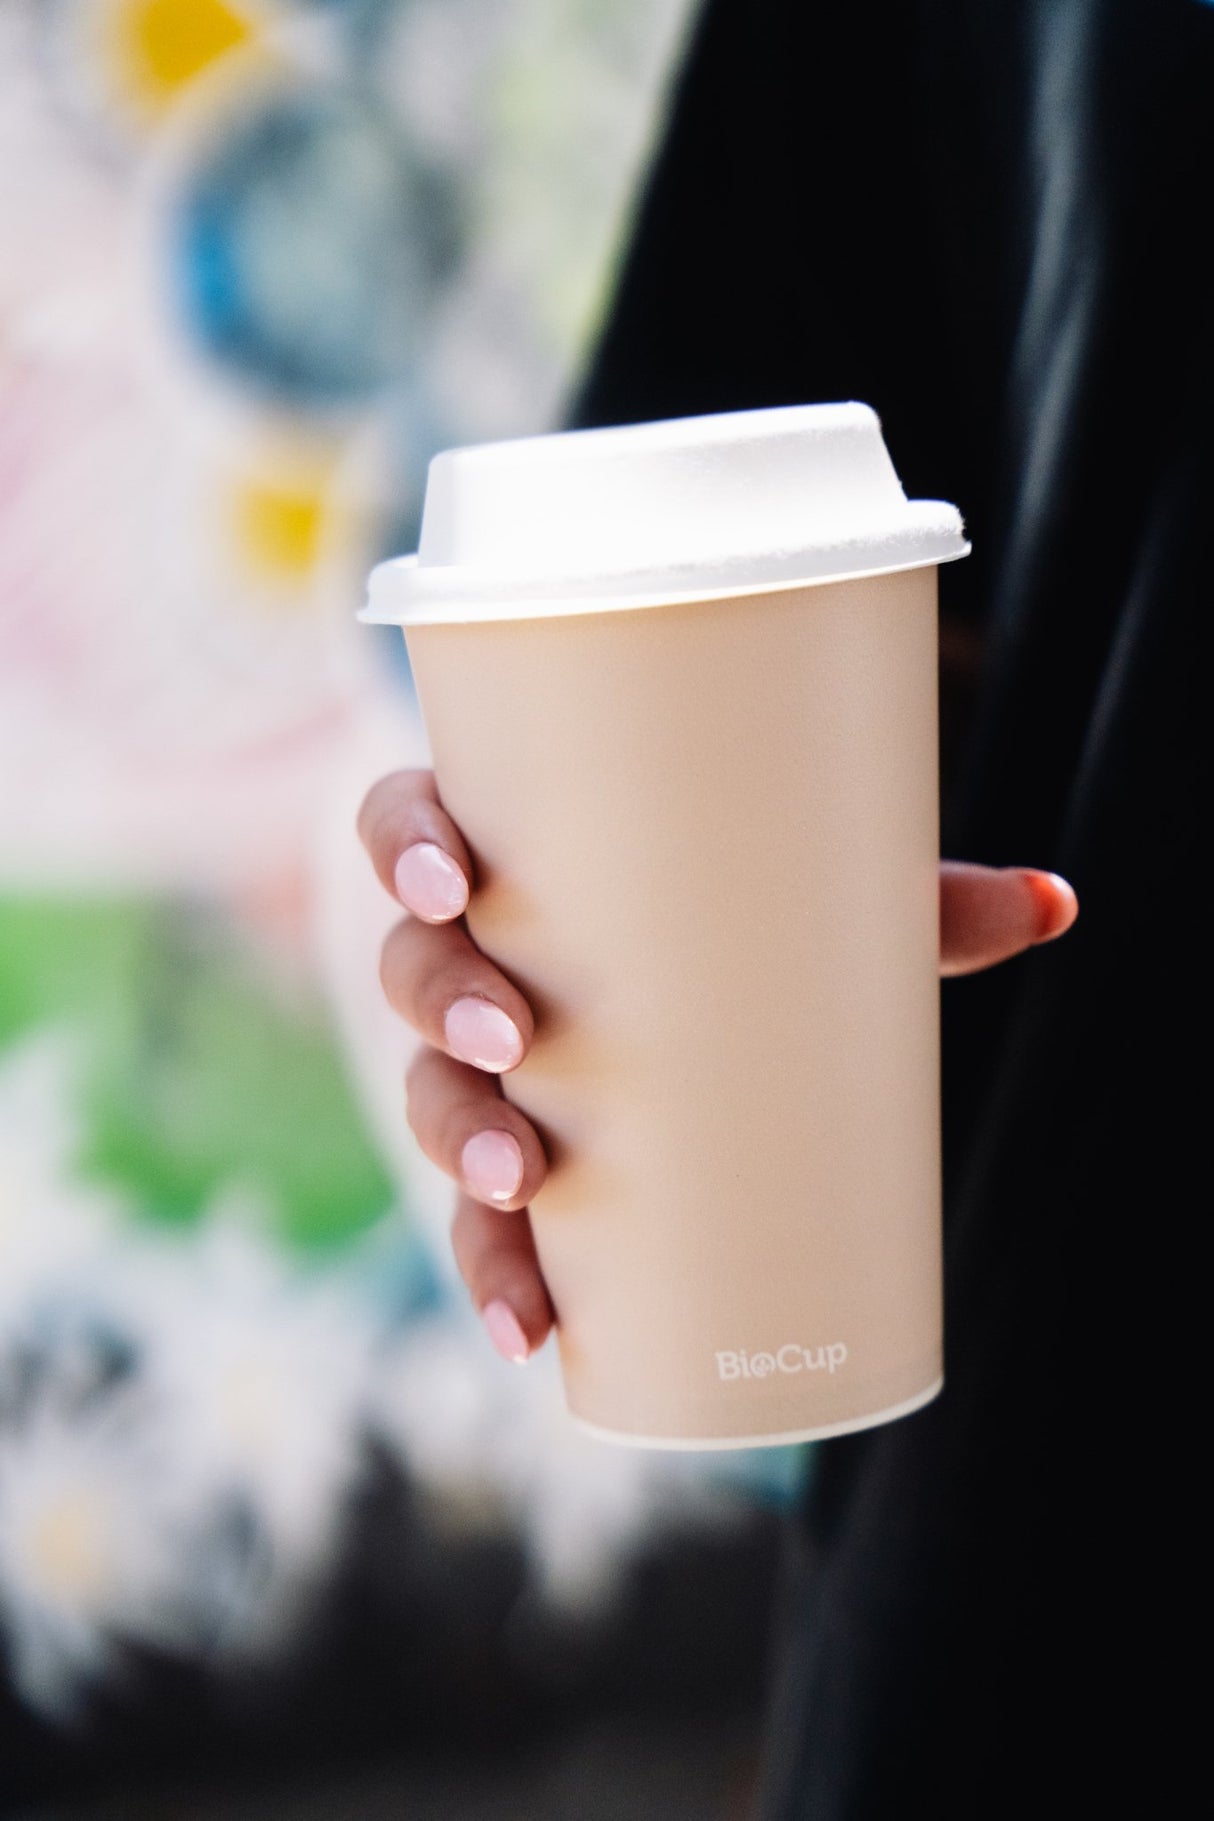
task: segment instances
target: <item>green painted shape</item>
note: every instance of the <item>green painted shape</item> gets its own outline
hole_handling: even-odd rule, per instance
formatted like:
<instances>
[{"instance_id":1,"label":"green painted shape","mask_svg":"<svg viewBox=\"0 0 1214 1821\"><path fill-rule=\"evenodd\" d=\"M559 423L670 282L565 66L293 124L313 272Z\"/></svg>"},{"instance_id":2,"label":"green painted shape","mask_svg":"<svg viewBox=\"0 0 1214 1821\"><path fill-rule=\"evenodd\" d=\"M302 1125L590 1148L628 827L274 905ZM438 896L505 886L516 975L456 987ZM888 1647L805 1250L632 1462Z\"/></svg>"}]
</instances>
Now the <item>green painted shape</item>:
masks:
<instances>
[{"instance_id":1,"label":"green painted shape","mask_svg":"<svg viewBox=\"0 0 1214 1821\"><path fill-rule=\"evenodd\" d=\"M111 1032L126 1021L150 913L147 907L116 901L83 904L65 899L0 898L0 1045L6 1045L38 1025L66 1020Z\"/></svg>"},{"instance_id":2,"label":"green painted shape","mask_svg":"<svg viewBox=\"0 0 1214 1821\"><path fill-rule=\"evenodd\" d=\"M172 901L0 900L0 1044L41 1026L69 1022L87 1037L86 1139L78 1165L85 1176L119 1186L147 1213L164 1221L192 1222L217 1193L238 1183L264 1196L279 1216L283 1237L309 1247L337 1244L380 1218L394 1200L394 1187L368 1135L321 1002L275 983L265 957L216 911Z\"/></svg>"}]
</instances>

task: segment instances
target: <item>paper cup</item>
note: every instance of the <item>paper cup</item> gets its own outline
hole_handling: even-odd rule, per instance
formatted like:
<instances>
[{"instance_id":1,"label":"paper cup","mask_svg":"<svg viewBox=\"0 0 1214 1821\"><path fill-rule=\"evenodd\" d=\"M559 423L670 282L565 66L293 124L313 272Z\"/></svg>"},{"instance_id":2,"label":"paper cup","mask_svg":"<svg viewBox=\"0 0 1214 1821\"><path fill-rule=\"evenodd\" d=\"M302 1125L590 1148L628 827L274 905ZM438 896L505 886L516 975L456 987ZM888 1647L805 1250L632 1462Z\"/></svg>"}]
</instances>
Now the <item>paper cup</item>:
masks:
<instances>
[{"instance_id":1,"label":"paper cup","mask_svg":"<svg viewBox=\"0 0 1214 1821\"><path fill-rule=\"evenodd\" d=\"M501 1087L538 1129L551 1169L530 1208L539 1257L553 1299L568 1407L580 1422L608 1438L650 1446L706 1448L806 1440L890 1420L927 1402L942 1385L939 1107L936 564L967 553L955 508L904 499L872 412L856 404L733 414L450 451L433 464L419 559L380 566L366 617L403 623L441 800L469 842L477 877L466 920L473 939L525 994L537 1018L532 1049Z\"/></svg>"}]
</instances>

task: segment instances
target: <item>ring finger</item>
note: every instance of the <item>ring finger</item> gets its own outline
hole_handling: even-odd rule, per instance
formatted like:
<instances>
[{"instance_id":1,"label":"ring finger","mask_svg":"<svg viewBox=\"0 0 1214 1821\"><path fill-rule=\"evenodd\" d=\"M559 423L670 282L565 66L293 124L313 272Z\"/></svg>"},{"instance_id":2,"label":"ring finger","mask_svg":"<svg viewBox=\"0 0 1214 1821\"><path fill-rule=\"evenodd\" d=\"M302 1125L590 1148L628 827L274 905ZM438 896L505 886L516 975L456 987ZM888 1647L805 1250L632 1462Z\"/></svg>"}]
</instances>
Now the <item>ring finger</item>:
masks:
<instances>
[{"instance_id":1,"label":"ring finger","mask_svg":"<svg viewBox=\"0 0 1214 1821\"><path fill-rule=\"evenodd\" d=\"M523 1209L545 1180L548 1164L540 1139L525 1115L505 1099L499 1085L480 1071L428 1046L419 1046L406 1074L407 1120L424 1154L475 1198L497 1210Z\"/></svg>"}]
</instances>

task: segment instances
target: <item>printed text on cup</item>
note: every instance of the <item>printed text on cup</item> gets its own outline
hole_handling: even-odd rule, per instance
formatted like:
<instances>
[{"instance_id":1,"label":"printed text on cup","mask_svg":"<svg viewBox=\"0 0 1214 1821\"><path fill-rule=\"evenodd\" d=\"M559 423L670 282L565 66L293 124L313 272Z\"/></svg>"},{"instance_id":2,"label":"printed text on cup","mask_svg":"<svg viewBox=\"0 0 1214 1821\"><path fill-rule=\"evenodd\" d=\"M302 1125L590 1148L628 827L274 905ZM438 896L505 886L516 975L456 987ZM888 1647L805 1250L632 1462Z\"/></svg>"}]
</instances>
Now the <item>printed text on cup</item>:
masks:
<instances>
[{"instance_id":1,"label":"printed text on cup","mask_svg":"<svg viewBox=\"0 0 1214 1821\"><path fill-rule=\"evenodd\" d=\"M774 1352L717 1351L715 1355L718 1377L722 1381L743 1378L762 1379L776 1374L793 1375L807 1371L825 1370L832 1375L846 1362L848 1351L844 1343L839 1342L810 1349L794 1343L787 1343Z\"/></svg>"}]
</instances>

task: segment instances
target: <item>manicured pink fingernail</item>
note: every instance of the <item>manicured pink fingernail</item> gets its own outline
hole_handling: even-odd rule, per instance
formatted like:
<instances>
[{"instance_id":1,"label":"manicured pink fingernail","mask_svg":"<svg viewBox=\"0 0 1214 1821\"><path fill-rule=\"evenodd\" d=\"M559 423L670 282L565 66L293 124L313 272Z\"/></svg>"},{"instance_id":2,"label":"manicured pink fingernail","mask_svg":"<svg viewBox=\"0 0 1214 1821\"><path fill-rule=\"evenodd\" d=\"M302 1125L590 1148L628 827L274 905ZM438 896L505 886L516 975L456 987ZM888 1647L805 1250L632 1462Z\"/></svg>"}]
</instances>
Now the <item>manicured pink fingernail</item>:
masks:
<instances>
[{"instance_id":1,"label":"manicured pink fingernail","mask_svg":"<svg viewBox=\"0 0 1214 1821\"><path fill-rule=\"evenodd\" d=\"M1062 876L1033 869L1020 869L1022 877L1032 893L1038 912L1038 932L1034 940L1039 943L1052 940L1064 933L1073 923L1078 913L1078 901L1073 887Z\"/></svg>"},{"instance_id":2,"label":"manicured pink fingernail","mask_svg":"<svg viewBox=\"0 0 1214 1821\"><path fill-rule=\"evenodd\" d=\"M501 1129L487 1129L474 1134L465 1144L461 1153L461 1169L465 1181L476 1194L493 1200L506 1201L514 1196L522 1181L524 1162L520 1147L513 1135Z\"/></svg>"},{"instance_id":3,"label":"manicured pink fingernail","mask_svg":"<svg viewBox=\"0 0 1214 1821\"><path fill-rule=\"evenodd\" d=\"M444 1022L445 1037L451 1052L460 1059L492 1072L511 1068L522 1056L522 1039L517 1027L504 1011L485 998L467 996L455 1000L447 1011Z\"/></svg>"},{"instance_id":4,"label":"manicured pink fingernail","mask_svg":"<svg viewBox=\"0 0 1214 1821\"><path fill-rule=\"evenodd\" d=\"M498 1299L489 1303L482 1312L482 1319L493 1345L502 1356L513 1363L524 1364L530 1355L530 1345L513 1311L505 1301Z\"/></svg>"},{"instance_id":5,"label":"manicured pink fingernail","mask_svg":"<svg viewBox=\"0 0 1214 1821\"><path fill-rule=\"evenodd\" d=\"M406 848L397 861L394 877L397 894L408 909L424 919L446 920L463 912L468 900L467 884L463 872L451 857L433 842L418 842Z\"/></svg>"}]
</instances>

